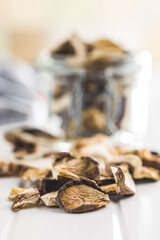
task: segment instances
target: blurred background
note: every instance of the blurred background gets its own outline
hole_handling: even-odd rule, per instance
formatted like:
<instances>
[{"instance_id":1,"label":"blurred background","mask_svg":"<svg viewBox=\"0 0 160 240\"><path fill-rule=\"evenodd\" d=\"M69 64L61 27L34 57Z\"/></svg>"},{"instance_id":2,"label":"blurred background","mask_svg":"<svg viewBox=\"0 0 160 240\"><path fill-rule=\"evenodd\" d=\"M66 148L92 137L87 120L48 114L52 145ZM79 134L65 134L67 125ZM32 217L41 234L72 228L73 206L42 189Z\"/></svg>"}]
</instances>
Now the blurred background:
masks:
<instances>
[{"instance_id":1,"label":"blurred background","mask_svg":"<svg viewBox=\"0 0 160 240\"><path fill-rule=\"evenodd\" d=\"M79 1L69 0L66 1L62 0L57 1L53 0L0 0L0 52L12 51L15 55L28 61L34 61L37 56L37 53L43 48L52 46L58 41L63 38L71 32L75 31L81 34L84 38L89 40L97 38L106 37L114 40L124 45L129 48L134 49L149 50L152 54L154 61L160 61L160 50L159 46L160 38L160 17L159 13L160 3L158 0L136 0L132 1L124 0L120 1L116 0L83 0Z\"/></svg>"},{"instance_id":2,"label":"blurred background","mask_svg":"<svg viewBox=\"0 0 160 240\"><path fill-rule=\"evenodd\" d=\"M40 122L44 124L47 120L47 112L43 94L39 90L40 77L37 72L36 66L38 57L42 49L49 49L68 37L71 33L76 32L86 41L93 41L97 39L106 38L110 39L131 51L147 51L152 54L153 66L153 73L149 88L148 97L150 101L143 100L144 95L146 98L146 91L143 95L143 84L139 93L142 98L136 104L143 101L144 106L148 106L147 118L150 120L144 123L147 127L146 146L152 143L150 136L158 141L160 133L157 129L160 116L157 115L157 110L160 106L159 87L160 70L159 66L160 56L160 49L159 45L160 39L160 16L159 12L160 4L159 0L136 0L132 1L126 0L83 0L79 1L69 0L6 0L0 0L0 123L11 123L17 121L15 119L24 120L27 114L29 114L31 109L36 123ZM150 72L146 72L146 77L150 76ZM133 115L137 122L138 115ZM146 114L142 118L146 120ZM158 145L154 144L153 148ZM42 85L45 89L45 84Z\"/></svg>"}]
</instances>

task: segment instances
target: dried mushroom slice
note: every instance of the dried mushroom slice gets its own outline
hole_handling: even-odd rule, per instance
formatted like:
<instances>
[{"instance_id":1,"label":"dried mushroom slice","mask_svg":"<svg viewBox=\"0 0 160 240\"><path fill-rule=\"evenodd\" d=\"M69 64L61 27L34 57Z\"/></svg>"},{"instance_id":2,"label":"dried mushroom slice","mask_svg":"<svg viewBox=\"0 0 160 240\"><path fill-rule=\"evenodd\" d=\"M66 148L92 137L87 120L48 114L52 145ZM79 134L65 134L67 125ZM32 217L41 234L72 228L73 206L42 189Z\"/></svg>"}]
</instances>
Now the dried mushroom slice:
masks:
<instances>
[{"instance_id":1,"label":"dried mushroom slice","mask_svg":"<svg viewBox=\"0 0 160 240\"><path fill-rule=\"evenodd\" d=\"M35 152L38 144L40 144L42 148L42 146L48 146L52 144L57 138L49 133L46 132L39 129L27 127L20 127L22 128L17 128L6 132L4 136L6 140L13 144L14 148L14 152L19 156L19 158L26 154L30 154Z\"/></svg>"},{"instance_id":2,"label":"dried mushroom slice","mask_svg":"<svg viewBox=\"0 0 160 240\"><path fill-rule=\"evenodd\" d=\"M132 151L132 153L138 155L142 160L144 166L150 167L160 170L160 156L158 154L154 154L149 151L145 149L141 149L143 150L136 150Z\"/></svg>"},{"instance_id":3,"label":"dried mushroom slice","mask_svg":"<svg viewBox=\"0 0 160 240\"><path fill-rule=\"evenodd\" d=\"M18 188L12 187L10 193L8 197L9 200L13 200L15 196L21 193L23 193L27 190L24 188ZM32 188L31 189L32 191Z\"/></svg>"},{"instance_id":4,"label":"dried mushroom slice","mask_svg":"<svg viewBox=\"0 0 160 240\"><path fill-rule=\"evenodd\" d=\"M45 157L47 155L49 155L49 153L48 153L50 149L50 147L46 145L42 146L44 145L36 145L35 143L35 147L33 151L28 151L28 148L24 148L14 149L13 155L13 159L19 160L23 161L21 160L34 160Z\"/></svg>"},{"instance_id":5,"label":"dried mushroom slice","mask_svg":"<svg viewBox=\"0 0 160 240\"><path fill-rule=\"evenodd\" d=\"M25 167L13 162L4 161L0 161L0 177L3 176L16 176L20 175L21 172L26 169Z\"/></svg>"},{"instance_id":6,"label":"dried mushroom slice","mask_svg":"<svg viewBox=\"0 0 160 240\"><path fill-rule=\"evenodd\" d=\"M105 168L105 164L113 155L117 153L115 150L108 137L102 134L97 134L89 138L85 138L79 139L75 141L71 150L72 154L76 156L83 156L88 155L86 156L91 156L97 159L97 162L99 159L104 161L102 168ZM102 165L102 161L100 164Z\"/></svg>"},{"instance_id":7,"label":"dried mushroom slice","mask_svg":"<svg viewBox=\"0 0 160 240\"><path fill-rule=\"evenodd\" d=\"M71 213L79 213L91 211L102 207L108 205L110 201L107 194L103 192L93 180L83 179L76 179L78 180L73 180L67 183L62 187L60 189L58 192L57 199L59 206L65 211Z\"/></svg>"},{"instance_id":8,"label":"dried mushroom slice","mask_svg":"<svg viewBox=\"0 0 160 240\"><path fill-rule=\"evenodd\" d=\"M24 173L23 171L22 178L24 180L32 181L33 182L47 177L51 177L51 171L47 169L30 169L26 170Z\"/></svg>"},{"instance_id":9,"label":"dried mushroom slice","mask_svg":"<svg viewBox=\"0 0 160 240\"><path fill-rule=\"evenodd\" d=\"M56 196L57 198L58 191L57 191L55 192L48 193L42 196L41 197L42 202L47 206L50 207L51 206L55 206L55 207L59 206L57 202Z\"/></svg>"},{"instance_id":10,"label":"dried mushroom slice","mask_svg":"<svg viewBox=\"0 0 160 240\"><path fill-rule=\"evenodd\" d=\"M19 210L23 208L33 207L38 205L40 198L40 194L37 188L25 188L27 189L19 188L13 188L12 187L11 192L9 195L9 200L10 198L13 202L12 209L15 210Z\"/></svg>"},{"instance_id":11,"label":"dried mushroom slice","mask_svg":"<svg viewBox=\"0 0 160 240\"><path fill-rule=\"evenodd\" d=\"M127 167L122 166L120 167L111 167L114 177L115 177L115 181L117 185L119 188L119 193L122 195L132 195L136 193L136 186L130 173L129 172Z\"/></svg>"},{"instance_id":12,"label":"dried mushroom slice","mask_svg":"<svg viewBox=\"0 0 160 240\"><path fill-rule=\"evenodd\" d=\"M23 160L19 161L20 160L8 161L0 161L0 176L20 176L25 171L28 169L43 169L41 170L48 169L46 170L50 171L52 167L52 158L49 158L45 159L39 159L32 161L27 160Z\"/></svg>"},{"instance_id":13,"label":"dried mushroom slice","mask_svg":"<svg viewBox=\"0 0 160 240\"><path fill-rule=\"evenodd\" d=\"M75 158L71 153L67 152L58 152L52 155L53 157L53 167L60 167L66 165L67 162Z\"/></svg>"},{"instance_id":14,"label":"dried mushroom slice","mask_svg":"<svg viewBox=\"0 0 160 240\"><path fill-rule=\"evenodd\" d=\"M155 181L158 181L159 179L159 171L153 168L149 167L147 167L143 166L141 170L141 174L138 179L145 179L143 178L147 179L151 179Z\"/></svg>"},{"instance_id":15,"label":"dried mushroom slice","mask_svg":"<svg viewBox=\"0 0 160 240\"><path fill-rule=\"evenodd\" d=\"M132 172L132 174L134 179L151 179L157 181L159 178L159 173L155 169L147 167L144 167L142 164L142 159L140 157L133 154L128 154L124 155L118 155L113 157L110 161L111 164L118 164L127 163L129 166Z\"/></svg>"},{"instance_id":16,"label":"dried mushroom slice","mask_svg":"<svg viewBox=\"0 0 160 240\"><path fill-rule=\"evenodd\" d=\"M63 56L64 55L73 55L75 54L75 50L70 40L66 40L66 41L62 43L58 46L55 48L51 50L51 54L53 55L57 54L56 55L58 54L59 56L59 54Z\"/></svg>"},{"instance_id":17,"label":"dried mushroom slice","mask_svg":"<svg viewBox=\"0 0 160 240\"><path fill-rule=\"evenodd\" d=\"M58 180L52 179L46 179L48 178L40 180L39 180L36 186L39 191L41 195L44 195L48 193L57 191L62 187L64 183Z\"/></svg>"},{"instance_id":18,"label":"dried mushroom slice","mask_svg":"<svg viewBox=\"0 0 160 240\"><path fill-rule=\"evenodd\" d=\"M94 159L90 157L80 157L82 158L78 159L71 160L67 163L65 167L60 169L58 172L57 178L62 181L65 182L66 182L73 179L83 178L93 179L91 180L98 179L100 176L100 170L98 162ZM53 171L54 173L54 168Z\"/></svg>"}]
</instances>

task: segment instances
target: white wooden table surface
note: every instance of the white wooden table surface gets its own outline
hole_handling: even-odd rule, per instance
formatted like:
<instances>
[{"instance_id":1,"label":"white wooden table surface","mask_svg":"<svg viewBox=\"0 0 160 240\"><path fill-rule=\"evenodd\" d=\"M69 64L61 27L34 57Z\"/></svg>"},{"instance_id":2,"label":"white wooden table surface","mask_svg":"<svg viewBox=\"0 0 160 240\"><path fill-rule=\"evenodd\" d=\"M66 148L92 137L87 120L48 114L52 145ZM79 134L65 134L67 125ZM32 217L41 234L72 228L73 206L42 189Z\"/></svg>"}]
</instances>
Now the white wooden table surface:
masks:
<instances>
[{"instance_id":1,"label":"white wooden table surface","mask_svg":"<svg viewBox=\"0 0 160 240\"><path fill-rule=\"evenodd\" d=\"M160 182L140 184L137 185L137 192L135 196L126 198L116 203L112 202L105 208L92 212L81 214L68 214L57 208L49 208L42 206L35 208L22 210L18 212L11 212L11 203L7 199L11 186L18 186L19 182L18 178L0 178L0 240L36 240L52 239L67 240L80 240L84 239L89 240L105 239L112 240L160 240ZM160 150L160 115L159 111L160 107L160 74L155 71L152 85L150 91L151 96L149 125L147 135L143 144L151 149ZM6 158L10 150L10 146L3 141L1 130L0 141L0 158Z\"/></svg>"}]
</instances>

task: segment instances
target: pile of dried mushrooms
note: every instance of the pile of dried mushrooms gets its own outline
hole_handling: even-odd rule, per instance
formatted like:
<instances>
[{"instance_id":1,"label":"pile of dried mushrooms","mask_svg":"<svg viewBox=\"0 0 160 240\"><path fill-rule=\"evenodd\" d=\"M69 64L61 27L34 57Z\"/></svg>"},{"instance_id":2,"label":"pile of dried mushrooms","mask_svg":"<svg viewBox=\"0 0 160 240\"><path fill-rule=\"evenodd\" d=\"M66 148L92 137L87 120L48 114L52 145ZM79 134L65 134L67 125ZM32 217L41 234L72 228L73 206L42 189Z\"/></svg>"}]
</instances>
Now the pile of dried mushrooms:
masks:
<instances>
[{"instance_id":1,"label":"pile of dried mushrooms","mask_svg":"<svg viewBox=\"0 0 160 240\"><path fill-rule=\"evenodd\" d=\"M108 137L104 135L100 134L95 135L89 138L78 139L74 141L70 152L56 152L51 149L57 138L50 134L41 130L27 127L22 127L7 132L4 138L13 145L13 149L12 160L8 161L0 160L0 176L18 176L21 180L21 186L30 186L26 188L13 187L8 198L13 202L12 209L17 210L28 207L38 206L39 203L46 205L48 207L59 207L65 211L71 213L79 213L94 210L108 205L111 200L117 200L127 195L134 195L136 191L135 179L149 179L153 181L159 180L160 172L160 157L157 153L146 150L138 150L128 151L122 147L113 146Z\"/></svg>"}]
</instances>

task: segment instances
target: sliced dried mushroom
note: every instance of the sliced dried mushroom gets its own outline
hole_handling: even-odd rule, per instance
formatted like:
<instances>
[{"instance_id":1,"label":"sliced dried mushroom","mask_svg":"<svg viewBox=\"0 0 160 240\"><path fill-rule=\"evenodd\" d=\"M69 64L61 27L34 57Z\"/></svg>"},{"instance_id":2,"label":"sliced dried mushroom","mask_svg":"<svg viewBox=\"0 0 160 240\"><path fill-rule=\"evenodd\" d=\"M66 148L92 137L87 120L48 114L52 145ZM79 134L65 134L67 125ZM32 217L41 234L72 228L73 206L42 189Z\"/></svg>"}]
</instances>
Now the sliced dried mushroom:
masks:
<instances>
[{"instance_id":1,"label":"sliced dried mushroom","mask_svg":"<svg viewBox=\"0 0 160 240\"><path fill-rule=\"evenodd\" d=\"M10 193L8 197L9 200L13 200L15 196L21 193L23 193L27 190L24 188L18 188L12 187Z\"/></svg>"},{"instance_id":2,"label":"sliced dried mushroom","mask_svg":"<svg viewBox=\"0 0 160 240\"><path fill-rule=\"evenodd\" d=\"M59 167L63 166L69 161L75 158L73 155L68 152L58 152L54 154L53 155L53 167Z\"/></svg>"},{"instance_id":3,"label":"sliced dried mushroom","mask_svg":"<svg viewBox=\"0 0 160 240\"><path fill-rule=\"evenodd\" d=\"M23 174L23 172L27 170L28 169L42 169L42 170L46 169L46 170L50 171L52 167L52 158L49 158L45 159L39 159L32 161L27 160L23 160L19 161L20 160L8 161L0 161L0 176L19 176Z\"/></svg>"},{"instance_id":4,"label":"sliced dried mushroom","mask_svg":"<svg viewBox=\"0 0 160 240\"><path fill-rule=\"evenodd\" d=\"M51 192L46 194L42 196L41 197L42 202L47 206L57 206L55 207L59 206L57 202L56 196L57 198L58 191L55 192Z\"/></svg>"},{"instance_id":5,"label":"sliced dried mushroom","mask_svg":"<svg viewBox=\"0 0 160 240\"><path fill-rule=\"evenodd\" d=\"M34 151L29 152L27 147L25 148L14 149L13 154L13 159L19 160L23 161L21 160L36 160L36 159L44 157L45 159L45 155L49 155L48 152L50 149L50 147L46 145L44 146L40 145L36 145L35 143L35 146Z\"/></svg>"},{"instance_id":6,"label":"sliced dried mushroom","mask_svg":"<svg viewBox=\"0 0 160 240\"><path fill-rule=\"evenodd\" d=\"M111 158L113 154L116 154L116 152L108 137L102 134L97 134L89 138L85 138L79 139L75 141L71 150L72 154L76 156L82 156L86 155L94 157L98 160L99 159L105 160L105 161Z\"/></svg>"},{"instance_id":7,"label":"sliced dried mushroom","mask_svg":"<svg viewBox=\"0 0 160 240\"><path fill-rule=\"evenodd\" d=\"M39 180L36 186L39 191L41 195L44 195L48 193L57 191L61 188L59 187L62 187L64 183L58 180L53 179L49 179L45 178L46 179Z\"/></svg>"},{"instance_id":8,"label":"sliced dried mushroom","mask_svg":"<svg viewBox=\"0 0 160 240\"><path fill-rule=\"evenodd\" d=\"M144 167L142 164L142 159L139 157L133 154L128 154L124 155L119 155L112 157L112 159L110 161L111 164L118 164L127 163L129 166L132 172L133 178L136 179L142 179L146 178L147 179L151 179L157 181L159 178L159 173L155 169L147 167Z\"/></svg>"},{"instance_id":9,"label":"sliced dried mushroom","mask_svg":"<svg viewBox=\"0 0 160 240\"><path fill-rule=\"evenodd\" d=\"M59 206L65 211L71 213L79 213L91 211L102 207L108 205L110 201L107 194L103 192L93 180L83 179L76 179L78 180L73 180L67 183L62 187L60 189L58 192L57 199Z\"/></svg>"},{"instance_id":10,"label":"sliced dried mushroom","mask_svg":"<svg viewBox=\"0 0 160 240\"><path fill-rule=\"evenodd\" d=\"M119 188L119 193L122 195L132 195L136 193L136 187L132 177L128 170L128 167L126 166L122 166L118 167L111 167L113 174L115 178L115 181L117 185Z\"/></svg>"},{"instance_id":11,"label":"sliced dried mushroom","mask_svg":"<svg viewBox=\"0 0 160 240\"><path fill-rule=\"evenodd\" d=\"M32 154L35 152L36 152L37 145L40 144L42 149L42 146L48 146L52 144L57 138L49 133L46 132L39 129L27 127L20 127L22 128L17 128L6 132L4 136L6 140L13 144L15 154L17 154L17 157L21 158L23 155Z\"/></svg>"},{"instance_id":12,"label":"sliced dried mushroom","mask_svg":"<svg viewBox=\"0 0 160 240\"><path fill-rule=\"evenodd\" d=\"M5 161L0 161L0 177L3 176L16 176L20 175L21 172L26 169L25 167L13 162Z\"/></svg>"},{"instance_id":13,"label":"sliced dried mushroom","mask_svg":"<svg viewBox=\"0 0 160 240\"><path fill-rule=\"evenodd\" d=\"M22 179L25 180L31 181L33 182L38 180L41 179L48 177L52 176L51 175L51 171L47 169L29 169L25 171L24 171L22 175Z\"/></svg>"},{"instance_id":14,"label":"sliced dried mushroom","mask_svg":"<svg viewBox=\"0 0 160 240\"><path fill-rule=\"evenodd\" d=\"M143 166L141 170L141 174L138 179L144 179L142 178L147 179L151 179L155 181L158 181L160 176L159 175L159 171L153 168L149 167L147 167Z\"/></svg>"},{"instance_id":15,"label":"sliced dried mushroom","mask_svg":"<svg viewBox=\"0 0 160 240\"><path fill-rule=\"evenodd\" d=\"M83 126L84 130L88 130L93 131L97 130L98 131L103 131L104 128L105 130L106 124L106 118L104 113L95 107L91 107L89 108L83 112L82 116Z\"/></svg>"},{"instance_id":16,"label":"sliced dried mushroom","mask_svg":"<svg viewBox=\"0 0 160 240\"><path fill-rule=\"evenodd\" d=\"M98 179L100 176L100 170L98 162L94 159L90 157L80 157L82 158L78 159L71 160L67 163L65 167L60 169L61 170L57 170L57 176L58 180L60 180L64 182L66 182L73 179L83 178L93 179L91 180ZM56 169L54 167L53 169L53 174Z\"/></svg>"},{"instance_id":17,"label":"sliced dried mushroom","mask_svg":"<svg viewBox=\"0 0 160 240\"><path fill-rule=\"evenodd\" d=\"M40 198L40 194L37 188L24 188L26 189L20 188L12 188L8 198L13 201L12 209L15 210L19 210L23 208L33 207L38 205Z\"/></svg>"},{"instance_id":18,"label":"sliced dried mushroom","mask_svg":"<svg viewBox=\"0 0 160 240\"><path fill-rule=\"evenodd\" d=\"M160 156L158 154L154 154L149 151L145 149L141 149L143 150L136 150L132 151L132 153L138 155L142 160L144 166L150 167L160 170Z\"/></svg>"}]
</instances>

